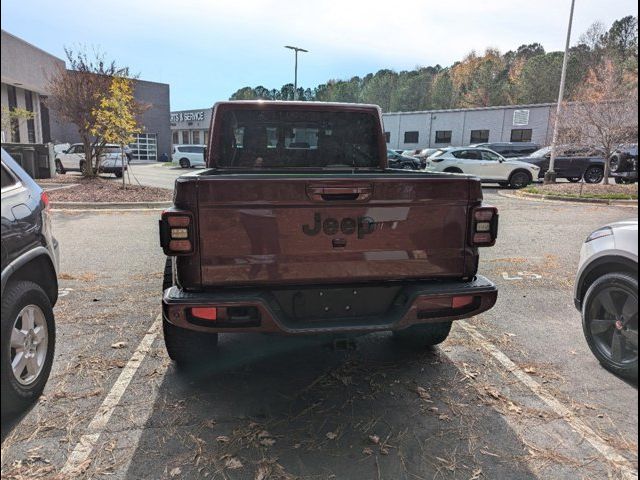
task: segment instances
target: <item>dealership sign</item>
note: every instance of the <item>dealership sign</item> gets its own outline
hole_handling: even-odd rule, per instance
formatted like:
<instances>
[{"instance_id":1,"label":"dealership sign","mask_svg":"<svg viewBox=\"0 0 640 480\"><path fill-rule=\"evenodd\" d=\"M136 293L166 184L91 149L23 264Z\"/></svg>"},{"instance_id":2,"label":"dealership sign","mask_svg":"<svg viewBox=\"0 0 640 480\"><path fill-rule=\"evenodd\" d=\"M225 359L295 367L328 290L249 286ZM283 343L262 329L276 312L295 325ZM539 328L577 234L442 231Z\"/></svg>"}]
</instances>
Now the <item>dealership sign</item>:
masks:
<instances>
[{"instance_id":1,"label":"dealership sign","mask_svg":"<svg viewBox=\"0 0 640 480\"><path fill-rule=\"evenodd\" d=\"M203 121L205 117L205 111L194 111L192 112L181 112L171 113L170 120L171 122L194 121Z\"/></svg>"}]
</instances>

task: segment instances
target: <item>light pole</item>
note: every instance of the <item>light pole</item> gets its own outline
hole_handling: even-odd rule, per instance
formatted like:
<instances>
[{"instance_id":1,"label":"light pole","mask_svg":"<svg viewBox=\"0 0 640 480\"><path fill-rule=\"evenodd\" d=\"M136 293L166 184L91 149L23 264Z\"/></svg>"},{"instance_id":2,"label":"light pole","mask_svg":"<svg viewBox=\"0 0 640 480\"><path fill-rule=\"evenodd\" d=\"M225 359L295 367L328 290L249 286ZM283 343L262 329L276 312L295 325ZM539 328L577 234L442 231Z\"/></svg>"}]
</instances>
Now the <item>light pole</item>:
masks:
<instances>
[{"instance_id":1,"label":"light pole","mask_svg":"<svg viewBox=\"0 0 640 480\"><path fill-rule=\"evenodd\" d=\"M294 50L295 54L294 80L294 100L297 100L297 77L298 57L298 52L307 52L309 51L302 48L291 46L285 46L285 48L289 49Z\"/></svg>"},{"instance_id":2,"label":"light pole","mask_svg":"<svg viewBox=\"0 0 640 480\"><path fill-rule=\"evenodd\" d=\"M556 173L554 169L556 156L556 145L558 137L559 124L562 111L562 105L564 94L566 74L573 18L575 4L575 0L571 0L571 4L570 15L563 61L562 68L560 86L552 140L549 168L545 174L544 181L545 184L556 182Z\"/></svg>"}]
</instances>

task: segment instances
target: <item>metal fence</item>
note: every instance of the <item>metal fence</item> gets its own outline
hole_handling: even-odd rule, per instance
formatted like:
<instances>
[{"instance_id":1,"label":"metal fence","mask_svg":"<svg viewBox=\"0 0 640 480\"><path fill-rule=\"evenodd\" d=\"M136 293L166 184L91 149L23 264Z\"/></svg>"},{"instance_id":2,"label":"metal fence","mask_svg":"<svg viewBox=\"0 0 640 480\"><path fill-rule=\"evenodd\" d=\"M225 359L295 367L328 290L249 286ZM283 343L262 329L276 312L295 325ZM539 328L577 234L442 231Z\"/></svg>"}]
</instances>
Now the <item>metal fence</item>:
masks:
<instances>
[{"instance_id":1,"label":"metal fence","mask_svg":"<svg viewBox=\"0 0 640 480\"><path fill-rule=\"evenodd\" d=\"M55 174L55 157L53 149L53 144L49 143L45 144L29 144L3 143L2 146L27 173L33 178L37 179L52 178Z\"/></svg>"}]
</instances>

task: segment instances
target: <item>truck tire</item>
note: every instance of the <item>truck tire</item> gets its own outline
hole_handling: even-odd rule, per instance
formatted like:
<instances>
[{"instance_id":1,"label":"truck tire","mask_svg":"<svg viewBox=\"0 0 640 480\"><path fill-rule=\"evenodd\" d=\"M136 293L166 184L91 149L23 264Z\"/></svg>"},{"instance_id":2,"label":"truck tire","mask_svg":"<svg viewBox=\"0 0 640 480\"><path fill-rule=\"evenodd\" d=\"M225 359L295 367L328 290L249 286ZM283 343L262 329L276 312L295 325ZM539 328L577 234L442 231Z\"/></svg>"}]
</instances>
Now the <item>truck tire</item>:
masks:
<instances>
[{"instance_id":1,"label":"truck tire","mask_svg":"<svg viewBox=\"0 0 640 480\"><path fill-rule=\"evenodd\" d=\"M217 352L218 334L193 331L176 326L163 319L163 330L166 349L169 356L177 365L180 368L188 369L201 364L211 358Z\"/></svg>"},{"instance_id":2,"label":"truck tire","mask_svg":"<svg viewBox=\"0 0 640 480\"><path fill-rule=\"evenodd\" d=\"M167 257L166 260L163 275L162 293L168 288L173 287L173 278L172 261L170 257Z\"/></svg>"},{"instance_id":3,"label":"truck tire","mask_svg":"<svg viewBox=\"0 0 640 480\"><path fill-rule=\"evenodd\" d=\"M36 400L42 392L48 379L53 362L55 345L55 326L53 309L49 298L40 286L30 281L9 282L3 295L1 307L1 354L2 358L0 366L2 412L17 412L23 410ZM23 368L18 367L14 369L13 364L20 365L19 354L24 360ZM16 334L13 340L20 346L12 345L12 338ZM29 320L31 325L25 324Z\"/></svg>"},{"instance_id":4,"label":"truck tire","mask_svg":"<svg viewBox=\"0 0 640 480\"><path fill-rule=\"evenodd\" d=\"M446 340L451 330L452 322L442 322L429 324L417 325L401 330L392 332L395 340L402 344L412 348L421 348L433 346L441 343Z\"/></svg>"}]
</instances>

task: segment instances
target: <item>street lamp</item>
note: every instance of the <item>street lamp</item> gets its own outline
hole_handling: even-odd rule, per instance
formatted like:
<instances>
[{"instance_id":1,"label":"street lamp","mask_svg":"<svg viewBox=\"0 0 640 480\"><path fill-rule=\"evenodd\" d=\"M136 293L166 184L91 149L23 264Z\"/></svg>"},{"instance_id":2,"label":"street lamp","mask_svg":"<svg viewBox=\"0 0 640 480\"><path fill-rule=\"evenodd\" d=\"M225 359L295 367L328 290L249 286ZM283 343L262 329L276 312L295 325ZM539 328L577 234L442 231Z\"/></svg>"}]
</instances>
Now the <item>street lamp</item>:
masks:
<instances>
[{"instance_id":1,"label":"street lamp","mask_svg":"<svg viewBox=\"0 0 640 480\"><path fill-rule=\"evenodd\" d=\"M570 15L563 61L560 85L556 115L551 146L550 161L548 170L545 174L544 181L545 184L556 182L556 173L554 169L556 156L556 146L558 134L560 118L562 111L562 105L564 94L566 74L573 18L575 4L575 0L572 0L571 4Z\"/></svg>"},{"instance_id":2,"label":"street lamp","mask_svg":"<svg viewBox=\"0 0 640 480\"><path fill-rule=\"evenodd\" d=\"M298 56L298 52L307 52L309 51L302 48L291 46L285 46L285 48L289 49L294 50L295 54L295 58L294 79L294 100L297 100L297 76Z\"/></svg>"}]
</instances>

